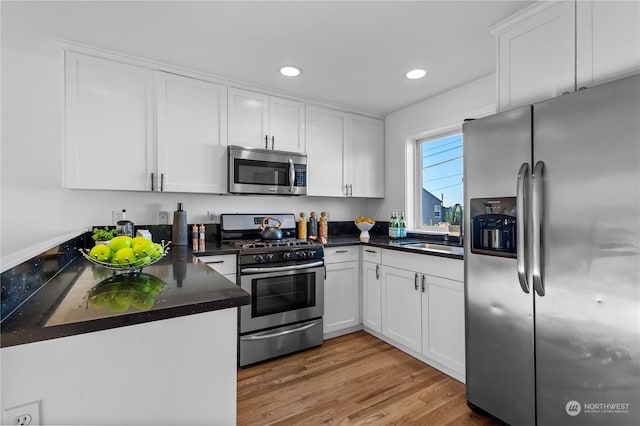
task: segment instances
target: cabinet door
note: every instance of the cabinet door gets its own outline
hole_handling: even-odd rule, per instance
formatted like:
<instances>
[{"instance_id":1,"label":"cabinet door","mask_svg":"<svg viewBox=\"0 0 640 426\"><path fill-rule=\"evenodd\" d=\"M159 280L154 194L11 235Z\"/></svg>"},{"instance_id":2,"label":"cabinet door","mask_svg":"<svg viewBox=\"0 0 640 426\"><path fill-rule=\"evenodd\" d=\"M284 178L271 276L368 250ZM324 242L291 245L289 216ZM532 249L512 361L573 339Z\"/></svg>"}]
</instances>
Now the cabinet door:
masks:
<instances>
[{"instance_id":1,"label":"cabinet door","mask_svg":"<svg viewBox=\"0 0 640 426\"><path fill-rule=\"evenodd\" d=\"M563 1L561 2L539 2L529 9L527 14L517 14L517 22L507 19L493 31L498 33L498 87L499 109L503 110L557 96L566 91L575 91L575 14L573 1Z\"/></svg>"},{"instance_id":2,"label":"cabinet door","mask_svg":"<svg viewBox=\"0 0 640 426\"><path fill-rule=\"evenodd\" d=\"M348 129L348 115L340 112L313 106L307 106L306 115L306 148L308 156L307 173L307 195L314 196L345 196L343 161L344 155L344 145Z\"/></svg>"},{"instance_id":3,"label":"cabinet door","mask_svg":"<svg viewBox=\"0 0 640 426\"><path fill-rule=\"evenodd\" d=\"M363 301L362 305L363 309L363 326L380 333L381 331L381 314L382 310L381 301L381 285L382 273L380 264L368 262L362 262L362 281Z\"/></svg>"},{"instance_id":4,"label":"cabinet door","mask_svg":"<svg viewBox=\"0 0 640 426\"><path fill-rule=\"evenodd\" d=\"M155 169L155 156L153 128L153 73L146 69L66 51L65 60L66 143L65 147L64 186L70 188L123 190L151 190L151 174Z\"/></svg>"},{"instance_id":5,"label":"cabinet door","mask_svg":"<svg viewBox=\"0 0 640 426\"><path fill-rule=\"evenodd\" d=\"M351 114L351 138L347 140L345 152L345 182L351 185L351 195L355 197L384 198L384 121Z\"/></svg>"},{"instance_id":6,"label":"cabinet door","mask_svg":"<svg viewBox=\"0 0 640 426\"><path fill-rule=\"evenodd\" d=\"M326 264L326 279L324 285L324 295L325 293L324 305L323 330L325 334L331 332L358 325L360 322L360 309L359 262L356 261L352 262L344 262L340 263Z\"/></svg>"},{"instance_id":7,"label":"cabinet door","mask_svg":"<svg viewBox=\"0 0 640 426\"><path fill-rule=\"evenodd\" d=\"M248 91L229 87L228 92L229 97L228 108L228 144L249 147L266 148L265 139L269 132L269 96L258 93Z\"/></svg>"},{"instance_id":8,"label":"cabinet door","mask_svg":"<svg viewBox=\"0 0 640 426\"><path fill-rule=\"evenodd\" d=\"M157 99L158 159L158 170L163 182L162 191L196 192L201 193L227 193L226 177L227 173L226 141L227 109L226 87L204 81L158 72L156 76Z\"/></svg>"},{"instance_id":9,"label":"cabinet door","mask_svg":"<svg viewBox=\"0 0 640 426\"><path fill-rule=\"evenodd\" d=\"M465 366L465 325L464 302L464 286L461 282L423 274L426 280L422 303L422 329L423 333L422 342L422 351L424 355L441 363L464 376Z\"/></svg>"},{"instance_id":10,"label":"cabinet door","mask_svg":"<svg viewBox=\"0 0 640 426\"><path fill-rule=\"evenodd\" d=\"M305 153L305 103L274 97L269 97L269 148L272 142L275 150Z\"/></svg>"},{"instance_id":11,"label":"cabinet door","mask_svg":"<svg viewBox=\"0 0 640 426\"><path fill-rule=\"evenodd\" d=\"M385 266L383 270L382 291L382 334L412 350L421 352L422 327L421 314L421 295L418 274L414 272Z\"/></svg>"},{"instance_id":12,"label":"cabinet door","mask_svg":"<svg viewBox=\"0 0 640 426\"><path fill-rule=\"evenodd\" d=\"M640 69L640 3L636 1L614 2L590 1L578 1L576 5L577 63L577 87L587 87L636 72Z\"/></svg>"}]
</instances>

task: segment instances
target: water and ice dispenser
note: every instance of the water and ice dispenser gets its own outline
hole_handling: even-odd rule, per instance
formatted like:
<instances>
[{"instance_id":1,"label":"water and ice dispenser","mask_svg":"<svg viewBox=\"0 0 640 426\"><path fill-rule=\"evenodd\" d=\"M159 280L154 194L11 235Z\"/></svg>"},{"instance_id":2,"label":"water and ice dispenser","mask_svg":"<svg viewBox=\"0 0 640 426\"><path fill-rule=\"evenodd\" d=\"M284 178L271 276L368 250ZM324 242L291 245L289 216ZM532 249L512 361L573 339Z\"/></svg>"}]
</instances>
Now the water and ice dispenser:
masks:
<instances>
[{"instance_id":1,"label":"water and ice dispenser","mask_svg":"<svg viewBox=\"0 0 640 426\"><path fill-rule=\"evenodd\" d=\"M516 258L516 197L499 197L497 198L476 198L470 200L471 238L471 252L480 254Z\"/></svg>"}]
</instances>

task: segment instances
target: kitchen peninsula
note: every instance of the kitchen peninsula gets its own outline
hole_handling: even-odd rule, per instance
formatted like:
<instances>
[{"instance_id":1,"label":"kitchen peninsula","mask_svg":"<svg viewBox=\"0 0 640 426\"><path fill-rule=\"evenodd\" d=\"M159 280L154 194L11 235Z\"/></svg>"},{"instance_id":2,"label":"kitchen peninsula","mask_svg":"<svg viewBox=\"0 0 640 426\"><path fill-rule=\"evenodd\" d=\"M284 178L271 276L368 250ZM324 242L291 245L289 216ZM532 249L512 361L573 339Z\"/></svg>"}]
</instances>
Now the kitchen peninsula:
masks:
<instances>
[{"instance_id":1,"label":"kitchen peninsula","mask_svg":"<svg viewBox=\"0 0 640 426\"><path fill-rule=\"evenodd\" d=\"M135 274L114 276L112 272L94 265L80 255L75 256L39 289L2 321L2 396L10 406L26 401L40 402L40 412L47 424L158 424L234 424L236 416L237 307L249 303L249 295L226 278L196 261L187 247L172 247L163 259ZM90 296L99 293L116 292L114 299L125 305L89 303ZM126 307L127 301L135 286L147 287L148 294ZM52 262L50 254L39 263ZM61 257L64 250L58 248L53 250ZM3 273L3 287L10 281Z\"/></svg>"}]
</instances>

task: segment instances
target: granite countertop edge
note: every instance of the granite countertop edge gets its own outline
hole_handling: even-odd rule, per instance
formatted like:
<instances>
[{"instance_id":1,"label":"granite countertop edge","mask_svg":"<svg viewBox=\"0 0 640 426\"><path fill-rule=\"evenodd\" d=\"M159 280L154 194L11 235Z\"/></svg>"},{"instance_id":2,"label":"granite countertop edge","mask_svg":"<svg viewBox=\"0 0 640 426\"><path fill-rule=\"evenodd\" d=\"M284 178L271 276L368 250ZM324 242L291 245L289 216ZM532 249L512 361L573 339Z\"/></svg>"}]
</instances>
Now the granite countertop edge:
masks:
<instances>
[{"instance_id":1,"label":"granite countertop edge","mask_svg":"<svg viewBox=\"0 0 640 426\"><path fill-rule=\"evenodd\" d=\"M249 294L243 296L229 297L224 299L194 303L180 306L176 306L154 311L130 313L92 320L46 327L36 327L2 334L2 348L15 346L49 340L101 331L174 318L242 306L251 303Z\"/></svg>"}]
</instances>

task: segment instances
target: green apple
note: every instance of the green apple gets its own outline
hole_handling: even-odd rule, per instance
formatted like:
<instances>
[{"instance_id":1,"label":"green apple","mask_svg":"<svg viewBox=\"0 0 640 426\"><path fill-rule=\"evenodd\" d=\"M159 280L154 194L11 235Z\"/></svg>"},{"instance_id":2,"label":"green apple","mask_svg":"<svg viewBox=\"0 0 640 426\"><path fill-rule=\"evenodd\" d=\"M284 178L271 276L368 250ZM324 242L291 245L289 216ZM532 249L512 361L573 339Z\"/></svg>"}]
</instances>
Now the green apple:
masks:
<instances>
[{"instance_id":1,"label":"green apple","mask_svg":"<svg viewBox=\"0 0 640 426\"><path fill-rule=\"evenodd\" d=\"M122 248L117 251L112 259L112 263L119 265L123 265L127 266L132 263L134 263L137 259L136 255L132 248L126 247L127 248Z\"/></svg>"},{"instance_id":2,"label":"green apple","mask_svg":"<svg viewBox=\"0 0 640 426\"><path fill-rule=\"evenodd\" d=\"M150 253L150 255L152 259L156 259L160 257L164 254L164 251L162 245L158 243L154 243L155 251L152 252L154 253Z\"/></svg>"},{"instance_id":3,"label":"green apple","mask_svg":"<svg viewBox=\"0 0 640 426\"><path fill-rule=\"evenodd\" d=\"M108 246L104 245L96 245L90 250L89 255L93 259L95 259L101 262L108 262L111 258L112 254L112 250Z\"/></svg>"},{"instance_id":4,"label":"green apple","mask_svg":"<svg viewBox=\"0 0 640 426\"><path fill-rule=\"evenodd\" d=\"M149 256L142 256L144 257L139 257L137 261L135 262L135 266L141 268L151 263L151 257Z\"/></svg>"},{"instance_id":5,"label":"green apple","mask_svg":"<svg viewBox=\"0 0 640 426\"><path fill-rule=\"evenodd\" d=\"M157 250L153 242L145 238L141 237L137 237L133 239L134 243L132 248L136 254L139 258L143 258L152 254L152 253ZM136 240L136 238L141 238L141 240Z\"/></svg>"},{"instance_id":6,"label":"green apple","mask_svg":"<svg viewBox=\"0 0 640 426\"><path fill-rule=\"evenodd\" d=\"M140 242L145 241L152 241L142 236L137 236L132 238L132 244L134 245Z\"/></svg>"},{"instance_id":7,"label":"green apple","mask_svg":"<svg viewBox=\"0 0 640 426\"><path fill-rule=\"evenodd\" d=\"M110 243L110 247L113 252L118 252L120 249L125 248L131 248L133 244L132 241L134 240L130 237L128 236L118 236L114 238L113 238Z\"/></svg>"}]
</instances>

